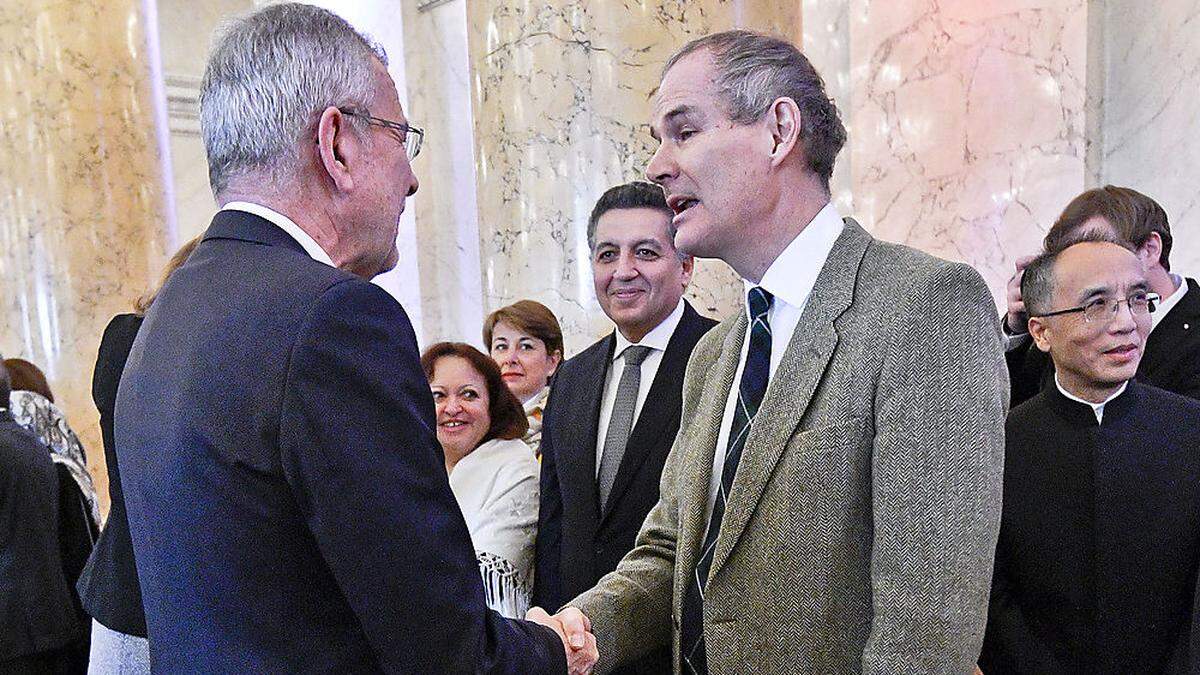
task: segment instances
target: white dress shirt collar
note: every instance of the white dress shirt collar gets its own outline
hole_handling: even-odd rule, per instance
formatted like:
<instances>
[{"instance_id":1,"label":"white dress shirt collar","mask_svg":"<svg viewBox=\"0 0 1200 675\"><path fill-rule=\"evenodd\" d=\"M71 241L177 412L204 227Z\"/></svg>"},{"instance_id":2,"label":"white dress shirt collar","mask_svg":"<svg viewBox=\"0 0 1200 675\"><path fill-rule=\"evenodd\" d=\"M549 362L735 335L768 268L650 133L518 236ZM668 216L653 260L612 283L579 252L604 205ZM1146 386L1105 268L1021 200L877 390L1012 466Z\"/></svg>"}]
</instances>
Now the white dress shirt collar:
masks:
<instances>
[{"instance_id":1,"label":"white dress shirt collar","mask_svg":"<svg viewBox=\"0 0 1200 675\"><path fill-rule=\"evenodd\" d=\"M263 205L241 201L234 201L226 204L221 210L233 210L245 212L258 216L278 226L299 243L310 257L331 267L335 266L330 257L318 243L306 232L288 217Z\"/></svg>"},{"instance_id":2,"label":"white dress shirt collar","mask_svg":"<svg viewBox=\"0 0 1200 675\"><path fill-rule=\"evenodd\" d=\"M766 270L760 283L754 284L747 280L743 280L747 292L756 285L760 286L772 294L774 298L802 311L830 252L844 227L844 222L833 203L829 201L808 224L787 246ZM749 309L743 305L743 312Z\"/></svg>"},{"instance_id":3,"label":"white dress shirt collar","mask_svg":"<svg viewBox=\"0 0 1200 675\"><path fill-rule=\"evenodd\" d=\"M1103 412L1106 404L1122 394L1127 389L1128 381L1123 383L1119 389L1102 402L1098 403L1094 403L1081 398L1071 393L1062 386L1057 373L1055 373L1055 383L1060 393L1065 397L1073 401L1090 406L1093 410L1098 424L1102 424Z\"/></svg>"},{"instance_id":4,"label":"white dress shirt collar","mask_svg":"<svg viewBox=\"0 0 1200 675\"><path fill-rule=\"evenodd\" d=\"M636 344L665 352L670 340L684 313L684 302L681 297L676 307L663 321L648 333ZM616 347L612 356L613 361L621 357L626 348L634 344L627 339L618 328L615 332L616 340Z\"/></svg>"},{"instance_id":5,"label":"white dress shirt collar","mask_svg":"<svg viewBox=\"0 0 1200 675\"><path fill-rule=\"evenodd\" d=\"M1155 312L1151 316L1152 323L1151 328L1151 333L1174 307L1175 307L1188 291L1188 286L1185 279L1178 275L1171 273L1170 276L1172 280L1177 286L1176 290L1169 296L1163 299L1158 305Z\"/></svg>"}]
</instances>

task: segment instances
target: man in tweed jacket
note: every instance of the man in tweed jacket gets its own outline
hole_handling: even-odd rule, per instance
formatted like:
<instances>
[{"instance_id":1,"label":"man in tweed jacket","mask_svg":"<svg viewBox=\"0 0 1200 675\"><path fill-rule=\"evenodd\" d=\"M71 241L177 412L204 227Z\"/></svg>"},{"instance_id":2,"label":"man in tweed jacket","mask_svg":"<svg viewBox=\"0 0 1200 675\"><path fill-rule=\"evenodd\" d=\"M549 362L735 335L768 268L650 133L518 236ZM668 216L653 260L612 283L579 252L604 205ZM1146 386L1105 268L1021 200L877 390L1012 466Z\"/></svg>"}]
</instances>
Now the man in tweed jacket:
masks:
<instances>
[{"instance_id":1,"label":"man in tweed jacket","mask_svg":"<svg viewBox=\"0 0 1200 675\"><path fill-rule=\"evenodd\" d=\"M651 126L661 143L646 173L663 187L676 214L677 247L692 255L725 259L746 281L749 307L712 330L697 344L686 372L681 428L662 475L660 500L641 527L636 547L596 587L571 601L561 615L566 622L590 621L601 650L600 672L660 645L672 644L676 673L971 673L979 656L1000 513L1007 379L992 296L974 269L876 240L851 219L841 220L829 200L828 179L846 133L816 71L793 46L780 40L734 31L694 41L667 63Z\"/></svg>"}]
</instances>

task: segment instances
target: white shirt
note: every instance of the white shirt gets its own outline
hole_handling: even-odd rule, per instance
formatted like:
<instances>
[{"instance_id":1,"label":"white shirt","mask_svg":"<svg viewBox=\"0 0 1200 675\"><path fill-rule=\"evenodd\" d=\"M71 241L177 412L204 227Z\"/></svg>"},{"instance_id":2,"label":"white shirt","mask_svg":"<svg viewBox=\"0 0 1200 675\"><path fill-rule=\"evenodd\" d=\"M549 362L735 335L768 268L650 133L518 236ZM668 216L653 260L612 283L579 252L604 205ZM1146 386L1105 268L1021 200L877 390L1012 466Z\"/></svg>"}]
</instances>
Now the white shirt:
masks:
<instances>
[{"instance_id":1,"label":"white shirt","mask_svg":"<svg viewBox=\"0 0 1200 675\"><path fill-rule=\"evenodd\" d=\"M648 333L636 344L652 348L640 365L640 375L639 386L631 428L635 426L670 340L684 314L684 303L681 298L676 307L666 319ZM609 366L602 398L597 436L595 471L598 476L610 419L615 403L619 381L624 368L624 350L633 344L618 329L615 334L616 342L613 359Z\"/></svg>"},{"instance_id":2,"label":"white shirt","mask_svg":"<svg viewBox=\"0 0 1200 675\"><path fill-rule=\"evenodd\" d=\"M767 316L771 330L771 349L768 382L768 388L793 336L818 277L837 239L843 231L844 222L831 201L820 211L771 264L758 285L775 296ZM738 366L728 395L714 454L712 477L710 484L706 516L711 516L723 471L727 447L741 379L749 346L750 332L748 328L742 343ZM743 279L746 293L756 285ZM743 310L749 320L749 307L743 302Z\"/></svg>"},{"instance_id":3,"label":"white shirt","mask_svg":"<svg viewBox=\"0 0 1200 675\"><path fill-rule=\"evenodd\" d=\"M1127 386L1128 382L1123 383L1119 389L1102 402L1098 403L1094 403L1081 398L1068 391L1062 386L1056 372L1055 377L1055 383L1060 393L1070 400L1090 406L1093 410L1098 424L1102 424L1104 406L1124 392Z\"/></svg>"},{"instance_id":4,"label":"white shirt","mask_svg":"<svg viewBox=\"0 0 1200 675\"><path fill-rule=\"evenodd\" d=\"M313 259L333 267L335 266L330 257L312 237L288 217L265 206L248 202L235 201L227 203L222 209L226 211L240 211L256 215L278 226L299 243L307 253Z\"/></svg>"},{"instance_id":5,"label":"white shirt","mask_svg":"<svg viewBox=\"0 0 1200 675\"><path fill-rule=\"evenodd\" d=\"M1181 276L1171 273L1170 276L1172 280L1177 286L1176 290L1169 296L1163 299L1158 305L1155 312L1151 314L1152 323L1151 326L1151 332L1179 302L1188 290L1187 284Z\"/></svg>"}]
</instances>

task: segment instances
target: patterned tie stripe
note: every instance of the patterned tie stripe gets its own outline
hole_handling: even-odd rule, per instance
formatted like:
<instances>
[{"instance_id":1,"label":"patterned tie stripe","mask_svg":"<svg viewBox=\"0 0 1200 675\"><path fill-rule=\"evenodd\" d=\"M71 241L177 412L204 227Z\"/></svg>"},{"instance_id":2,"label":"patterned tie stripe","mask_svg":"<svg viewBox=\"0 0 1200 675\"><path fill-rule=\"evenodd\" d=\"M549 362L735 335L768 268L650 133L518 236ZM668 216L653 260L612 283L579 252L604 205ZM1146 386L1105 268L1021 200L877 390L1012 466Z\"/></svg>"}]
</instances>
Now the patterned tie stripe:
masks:
<instances>
[{"instance_id":1,"label":"patterned tie stripe","mask_svg":"<svg viewBox=\"0 0 1200 675\"><path fill-rule=\"evenodd\" d=\"M641 364L651 352L651 347L632 345L623 350L624 367L618 384L616 397L605 438L597 480L597 494L602 513L612 489L631 431L640 386Z\"/></svg>"},{"instance_id":2,"label":"patterned tie stripe","mask_svg":"<svg viewBox=\"0 0 1200 675\"><path fill-rule=\"evenodd\" d=\"M748 293L750 324L750 339L737 397L721 479L707 531L696 566L683 600L681 634L681 648L684 671L698 675L708 675L702 622L705 584L710 571L728 497L753 419L759 409L766 390L770 370L771 334L768 315L774 296L760 287L754 287Z\"/></svg>"}]
</instances>

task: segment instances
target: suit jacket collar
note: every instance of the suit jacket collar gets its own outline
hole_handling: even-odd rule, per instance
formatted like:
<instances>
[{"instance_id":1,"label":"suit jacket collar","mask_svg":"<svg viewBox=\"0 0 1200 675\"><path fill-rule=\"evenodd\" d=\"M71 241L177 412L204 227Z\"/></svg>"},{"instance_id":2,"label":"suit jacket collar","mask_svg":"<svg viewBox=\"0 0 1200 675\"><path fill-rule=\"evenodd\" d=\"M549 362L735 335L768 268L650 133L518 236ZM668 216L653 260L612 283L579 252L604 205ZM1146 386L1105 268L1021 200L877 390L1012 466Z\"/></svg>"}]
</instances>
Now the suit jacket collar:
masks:
<instances>
[{"instance_id":1,"label":"suit jacket collar","mask_svg":"<svg viewBox=\"0 0 1200 675\"><path fill-rule=\"evenodd\" d=\"M654 447L658 447L667 428L672 427L667 421L678 416L682 393L680 386L693 345L710 326L685 299L682 315L670 338L642 409L632 430L607 503L602 509L601 522L612 512L610 505L617 504L639 469ZM597 428L594 424L592 448L594 447ZM602 396L603 381L600 390Z\"/></svg>"},{"instance_id":2,"label":"suit jacket collar","mask_svg":"<svg viewBox=\"0 0 1200 675\"><path fill-rule=\"evenodd\" d=\"M1139 373L1152 374L1161 363L1170 363L1178 346L1190 339L1200 339L1195 337L1200 329L1200 286L1195 279L1187 278L1185 282L1188 288L1187 292L1183 297L1164 317L1148 337L1142 362L1139 368Z\"/></svg>"},{"instance_id":3,"label":"suit jacket collar","mask_svg":"<svg viewBox=\"0 0 1200 675\"><path fill-rule=\"evenodd\" d=\"M813 395L838 343L838 335L835 322L852 304L859 267L868 247L874 239L853 220L846 218L844 227L818 276L817 281L786 351L769 385L762 404L752 424L734 482L716 547L711 572L715 572L727 558L747 524L761 497L764 489L789 440L804 417ZM744 337L747 320L742 313L731 333ZM719 422L724 408L722 396L715 415ZM739 338L733 361L735 369L741 342Z\"/></svg>"},{"instance_id":4,"label":"suit jacket collar","mask_svg":"<svg viewBox=\"0 0 1200 675\"><path fill-rule=\"evenodd\" d=\"M578 381L571 383L569 403L583 418L563 429L563 443L558 447L578 449L578 451L560 452L558 461L561 468L563 482L576 488L583 503L591 506L596 523L599 519L598 493L596 486L596 462L595 451L602 398L608 370L616 342L614 334L610 334L572 358L571 371L579 373ZM555 383L556 388L567 383Z\"/></svg>"},{"instance_id":5,"label":"suit jacket collar","mask_svg":"<svg viewBox=\"0 0 1200 675\"><path fill-rule=\"evenodd\" d=\"M303 246L278 226L259 216L247 212L230 210L228 211L219 211L214 217L203 237L203 241L222 239L243 241L260 244L289 248L307 257L308 255Z\"/></svg>"}]
</instances>

